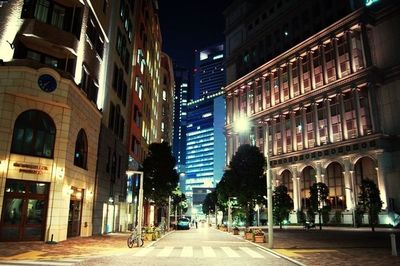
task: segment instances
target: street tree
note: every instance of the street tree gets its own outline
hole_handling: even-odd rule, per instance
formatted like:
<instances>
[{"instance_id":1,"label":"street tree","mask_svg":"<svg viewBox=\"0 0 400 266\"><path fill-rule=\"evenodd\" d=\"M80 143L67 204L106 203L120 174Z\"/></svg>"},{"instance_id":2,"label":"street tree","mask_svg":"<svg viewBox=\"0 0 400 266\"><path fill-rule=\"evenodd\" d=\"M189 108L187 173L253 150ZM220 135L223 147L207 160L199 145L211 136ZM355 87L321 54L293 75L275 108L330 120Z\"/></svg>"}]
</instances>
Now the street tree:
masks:
<instances>
[{"instance_id":1,"label":"street tree","mask_svg":"<svg viewBox=\"0 0 400 266\"><path fill-rule=\"evenodd\" d=\"M217 202L216 203L217 197L217 195L215 191L212 192L207 194L203 202L202 206L202 210L204 214L208 215L213 214L215 213L215 209Z\"/></svg>"},{"instance_id":2,"label":"street tree","mask_svg":"<svg viewBox=\"0 0 400 266\"><path fill-rule=\"evenodd\" d=\"M145 199L154 201L157 206L166 206L168 203L168 198L176 188L179 180L179 176L175 169L176 161L172 154L170 145L165 142L160 143L153 143L149 145L149 152L143 163L144 181L143 187Z\"/></svg>"},{"instance_id":3,"label":"street tree","mask_svg":"<svg viewBox=\"0 0 400 266\"><path fill-rule=\"evenodd\" d=\"M185 214L188 208L188 206L187 199L184 193L181 192L179 188L176 188L172 193L171 200L172 198L172 209L174 213L176 212L179 216Z\"/></svg>"},{"instance_id":4,"label":"street tree","mask_svg":"<svg viewBox=\"0 0 400 266\"><path fill-rule=\"evenodd\" d=\"M264 173L265 159L264 155L260 151L258 147L245 144L240 146L230 162L229 167L225 170L223 178L225 183L222 185L224 197L236 197L239 206L242 207L246 214L246 224L248 227L252 223L254 215L254 207L257 202L261 201L262 195L266 195L266 181Z\"/></svg>"},{"instance_id":5,"label":"street tree","mask_svg":"<svg viewBox=\"0 0 400 266\"><path fill-rule=\"evenodd\" d=\"M358 200L359 209L364 213L368 213L369 223L371 227L372 231L375 231L375 227L379 222L378 214L381 211L383 202L381 201L379 189L373 181L369 179L363 179L360 188L360 192L358 196L359 202Z\"/></svg>"},{"instance_id":6,"label":"street tree","mask_svg":"<svg viewBox=\"0 0 400 266\"><path fill-rule=\"evenodd\" d=\"M279 223L280 228L282 229L282 223L283 221L288 219L290 211L293 209L293 201L289 194L288 195L288 190L286 186L282 185L278 185L275 189L273 193L273 209L274 221Z\"/></svg>"},{"instance_id":7,"label":"street tree","mask_svg":"<svg viewBox=\"0 0 400 266\"><path fill-rule=\"evenodd\" d=\"M316 212L318 212L319 218L319 225L321 231L322 229L321 215L323 212L327 212L330 210L330 206L328 202L327 203L327 198L329 195L329 189L325 183L319 182L318 183L314 183L310 188L310 205L311 205L308 211L308 215L314 216Z\"/></svg>"}]
</instances>

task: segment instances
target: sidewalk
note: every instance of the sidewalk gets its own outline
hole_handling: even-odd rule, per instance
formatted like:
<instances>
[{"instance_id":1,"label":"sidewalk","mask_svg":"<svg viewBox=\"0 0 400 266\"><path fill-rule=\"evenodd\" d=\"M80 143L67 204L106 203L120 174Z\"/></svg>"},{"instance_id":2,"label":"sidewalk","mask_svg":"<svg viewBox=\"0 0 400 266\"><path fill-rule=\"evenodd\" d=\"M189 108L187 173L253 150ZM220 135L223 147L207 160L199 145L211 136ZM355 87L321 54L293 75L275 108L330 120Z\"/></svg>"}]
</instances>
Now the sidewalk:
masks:
<instances>
[{"instance_id":1,"label":"sidewalk","mask_svg":"<svg viewBox=\"0 0 400 266\"><path fill-rule=\"evenodd\" d=\"M400 230L378 228L376 232L372 232L370 228L349 228L345 227L341 228L323 226L321 231L318 227L315 229L306 230L301 227L292 227L281 229L275 227L273 237L273 251L307 265L400 265ZM393 232L396 236L398 255L397 257L391 255L391 240L390 236ZM263 243L260 245L268 249L268 243ZM266 241L268 241L268 235L266 234ZM263 231L267 231L263 226Z\"/></svg>"}]
</instances>

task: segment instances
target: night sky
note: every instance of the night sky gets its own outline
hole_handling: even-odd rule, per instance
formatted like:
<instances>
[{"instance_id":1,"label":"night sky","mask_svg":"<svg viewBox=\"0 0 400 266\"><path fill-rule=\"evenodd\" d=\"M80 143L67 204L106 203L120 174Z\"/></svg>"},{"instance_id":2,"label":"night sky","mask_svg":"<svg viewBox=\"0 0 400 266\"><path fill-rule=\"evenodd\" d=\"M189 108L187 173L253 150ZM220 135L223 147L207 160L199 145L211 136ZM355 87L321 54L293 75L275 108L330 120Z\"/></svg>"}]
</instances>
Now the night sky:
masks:
<instances>
[{"instance_id":1,"label":"night sky","mask_svg":"<svg viewBox=\"0 0 400 266\"><path fill-rule=\"evenodd\" d=\"M187 0L159 0L159 15L163 41L163 50L172 58L173 63L192 68L194 60L194 50L203 48L224 41L224 18L222 12L231 0L203 0L199 1Z\"/></svg>"}]
</instances>

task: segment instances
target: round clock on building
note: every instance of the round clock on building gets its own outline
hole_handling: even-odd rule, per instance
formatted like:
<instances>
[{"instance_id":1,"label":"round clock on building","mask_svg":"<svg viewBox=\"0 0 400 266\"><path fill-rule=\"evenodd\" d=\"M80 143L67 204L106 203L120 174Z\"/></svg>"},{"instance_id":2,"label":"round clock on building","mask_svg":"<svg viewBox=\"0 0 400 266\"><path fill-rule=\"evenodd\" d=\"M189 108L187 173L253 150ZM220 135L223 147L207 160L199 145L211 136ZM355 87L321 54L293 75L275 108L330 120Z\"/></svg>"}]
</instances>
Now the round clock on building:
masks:
<instances>
[{"instance_id":1,"label":"round clock on building","mask_svg":"<svg viewBox=\"0 0 400 266\"><path fill-rule=\"evenodd\" d=\"M48 74L43 74L39 76L38 81L38 85L43 91L48 92L53 92L57 87L57 83L55 79L55 78Z\"/></svg>"}]
</instances>

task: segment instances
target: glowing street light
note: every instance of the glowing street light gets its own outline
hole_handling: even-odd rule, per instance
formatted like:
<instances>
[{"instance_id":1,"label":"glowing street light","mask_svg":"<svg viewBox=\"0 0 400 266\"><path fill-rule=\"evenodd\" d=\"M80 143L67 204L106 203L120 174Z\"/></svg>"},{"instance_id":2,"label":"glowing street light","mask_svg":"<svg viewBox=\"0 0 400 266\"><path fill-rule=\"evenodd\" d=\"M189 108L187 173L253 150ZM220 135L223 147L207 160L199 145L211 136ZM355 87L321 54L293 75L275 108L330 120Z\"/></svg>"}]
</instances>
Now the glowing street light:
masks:
<instances>
[{"instance_id":1,"label":"glowing street light","mask_svg":"<svg viewBox=\"0 0 400 266\"><path fill-rule=\"evenodd\" d=\"M244 116L240 116L234 123L234 131L238 133L244 133L249 131L250 125L249 127L249 122L248 118Z\"/></svg>"}]
</instances>

